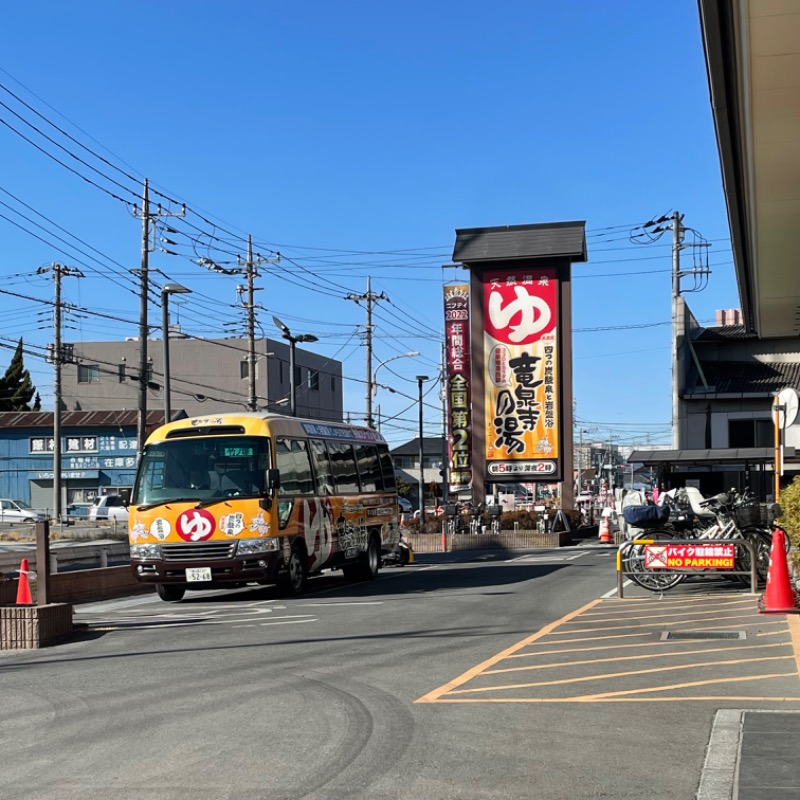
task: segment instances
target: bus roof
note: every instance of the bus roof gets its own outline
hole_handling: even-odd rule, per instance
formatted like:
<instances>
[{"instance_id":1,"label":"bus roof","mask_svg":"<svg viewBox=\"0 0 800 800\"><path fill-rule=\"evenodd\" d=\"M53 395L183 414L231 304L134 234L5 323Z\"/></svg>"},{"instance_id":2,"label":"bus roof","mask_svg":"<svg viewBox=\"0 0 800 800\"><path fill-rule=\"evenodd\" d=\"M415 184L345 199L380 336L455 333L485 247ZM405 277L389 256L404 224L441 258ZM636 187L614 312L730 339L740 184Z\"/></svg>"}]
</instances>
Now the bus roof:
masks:
<instances>
[{"instance_id":1,"label":"bus roof","mask_svg":"<svg viewBox=\"0 0 800 800\"><path fill-rule=\"evenodd\" d=\"M331 421L292 417L279 414L263 412L229 412L185 418L161 426L151 433L146 443L161 442L168 438L180 438L179 431L203 429L208 435L215 436L215 429L227 428L230 435L290 435L346 441L357 441L386 444L385 440L380 433L367 427ZM241 429L236 431L230 431L231 427Z\"/></svg>"}]
</instances>

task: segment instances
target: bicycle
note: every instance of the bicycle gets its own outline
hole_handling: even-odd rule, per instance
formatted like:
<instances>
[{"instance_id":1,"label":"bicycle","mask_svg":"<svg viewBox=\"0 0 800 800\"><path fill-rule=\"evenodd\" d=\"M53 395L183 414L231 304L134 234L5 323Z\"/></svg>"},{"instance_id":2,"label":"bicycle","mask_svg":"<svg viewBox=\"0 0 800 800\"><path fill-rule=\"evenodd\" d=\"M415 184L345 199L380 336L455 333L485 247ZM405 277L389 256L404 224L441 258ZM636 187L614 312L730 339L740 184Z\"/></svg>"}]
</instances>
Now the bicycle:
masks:
<instances>
[{"instance_id":1,"label":"bicycle","mask_svg":"<svg viewBox=\"0 0 800 800\"><path fill-rule=\"evenodd\" d=\"M712 525L691 512L675 497L662 507L663 512L650 514L652 521L637 519L637 513L625 508L625 519L631 526L648 529L646 538L661 541L678 538L704 540L747 540L755 546L757 578L760 584L767 580L772 535L771 528L747 523L767 521L771 526L780 514L779 506L757 503L753 495L746 491L740 495L735 489L727 493L722 493L699 503L714 519ZM688 574L649 569L644 565L645 545L635 545L629 548L623 560L623 571L631 580L649 591L664 591L673 588L688 578ZM751 566L749 549L737 548L741 551L737 559L742 572L749 572ZM749 585L749 578L743 574L730 577ZM660 507L632 507L655 509ZM672 514L673 522L667 522Z\"/></svg>"}]
</instances>

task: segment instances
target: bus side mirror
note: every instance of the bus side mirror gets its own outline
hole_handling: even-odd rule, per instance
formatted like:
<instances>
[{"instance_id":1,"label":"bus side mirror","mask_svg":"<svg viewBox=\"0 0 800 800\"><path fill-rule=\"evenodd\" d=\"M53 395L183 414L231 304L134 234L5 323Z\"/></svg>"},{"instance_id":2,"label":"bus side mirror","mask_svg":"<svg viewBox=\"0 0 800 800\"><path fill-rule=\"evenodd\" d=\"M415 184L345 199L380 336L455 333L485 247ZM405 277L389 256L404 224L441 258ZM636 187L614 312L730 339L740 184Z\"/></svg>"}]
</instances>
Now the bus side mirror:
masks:
<instances>
[{"instance_id":1,"label":"bus side mirror","mask_svg":"<svg viewBox=\"0 0 800 800\"><path fill-rule=\"evenodd\" d=\"M272 468L267 471L267 488L269 494L273 494L280 486L280 471L276 468Z\"/></svg>"}]
</instances>

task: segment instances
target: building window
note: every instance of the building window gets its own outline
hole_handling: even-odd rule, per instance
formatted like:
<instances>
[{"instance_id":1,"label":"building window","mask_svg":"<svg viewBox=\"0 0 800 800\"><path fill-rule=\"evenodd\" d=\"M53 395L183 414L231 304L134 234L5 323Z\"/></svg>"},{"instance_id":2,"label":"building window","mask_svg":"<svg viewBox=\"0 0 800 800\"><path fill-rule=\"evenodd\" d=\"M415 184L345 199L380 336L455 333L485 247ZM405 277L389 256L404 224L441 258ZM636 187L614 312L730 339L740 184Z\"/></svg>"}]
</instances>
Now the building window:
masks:
<instances>
[{"instance_id":1,"label":"building window","mask_svg":"<svg viewBox=\"0 0 800 800\"><path fill-rule=\"evenodd\" d=\"M335 394L336 388L336 379L335 377L331 377L331 392Z\"/></svg>"},{"instance_id":2,"label":"building window","mask_svg":"<svg viewBox=\"0 0 800 800\"><path fill-rule=\"evenodd\" d=\"M309 389L313 391L319 391L319 370L309 370Z\"/></svg>"},{"instance_id":3,"label":"building window","mask_svg":"<svg viewBox=\"0 0 800 800\"><path fill-rule=\"evenodd\" d=\"M240 362L240 379L244 380L245 379L249 378L249 361L246 359L242 359Z\"/></svg>"},{"instance_id":4,"label":"building window","mask_svg":"<svg viewBox=\"0 0 800 800\"><path fill-rule=\"evenodd\" d=\"M295 381L295 385L299 387L302 383L302 367L296 364L295 369L295 375L294 379Z\"/></svg>"},{"instance_id":5,"label":"building window","mask_svg":"<svg viewBox=\"0 0 800 800\"><path fill-rule=\"evenodd\" d=\"M119 363L118 368L118 379L120 383L125 382L126 378L126 363Z\"/></svg>"},{"instance_id":6,"label":"building window","mask_svg":"<svg viewBox=\"0 0 800 800\"><path fill-rule=\"evenodd\" d=\"M764 447L771 447L774 443L774 433L772 420L767 419L728 419L729 434L728 439L728 447L733 448Z\"/></svg>"},{"instance_id":7,"label":"building window","mask_svg":"<svg viewBox=\"0 0 800 800\"><path fill-rule=\"evenodd\" d=\"M90 365L78 364L78 383L88 383L99 382L99 365Z\"/></svg>"}]
</instances>

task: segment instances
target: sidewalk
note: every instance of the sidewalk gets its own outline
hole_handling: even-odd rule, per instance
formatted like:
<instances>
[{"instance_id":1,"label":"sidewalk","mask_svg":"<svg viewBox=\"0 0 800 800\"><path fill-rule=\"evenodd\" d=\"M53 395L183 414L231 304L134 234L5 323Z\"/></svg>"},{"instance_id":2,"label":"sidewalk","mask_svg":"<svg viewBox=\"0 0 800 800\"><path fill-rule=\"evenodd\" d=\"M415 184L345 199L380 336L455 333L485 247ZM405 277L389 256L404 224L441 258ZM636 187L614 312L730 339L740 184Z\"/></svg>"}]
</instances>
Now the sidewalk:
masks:
<instances>
[{"instance_id":1,"label":"sidewalk","mask_svg":"<svg viewBox=\"0 0 800 800\"><path fill-rule=\"evenodd\" d=\"M797 800L800 796L800 711L724 709L717 712L713 726L696 800Z\"/></svg>"}]
</instances>

